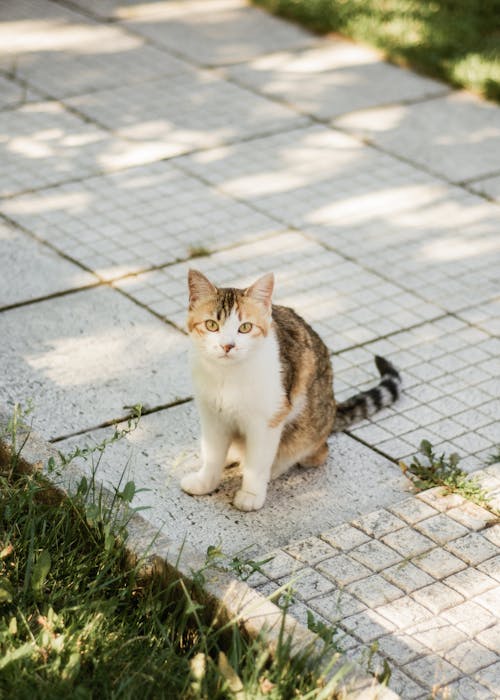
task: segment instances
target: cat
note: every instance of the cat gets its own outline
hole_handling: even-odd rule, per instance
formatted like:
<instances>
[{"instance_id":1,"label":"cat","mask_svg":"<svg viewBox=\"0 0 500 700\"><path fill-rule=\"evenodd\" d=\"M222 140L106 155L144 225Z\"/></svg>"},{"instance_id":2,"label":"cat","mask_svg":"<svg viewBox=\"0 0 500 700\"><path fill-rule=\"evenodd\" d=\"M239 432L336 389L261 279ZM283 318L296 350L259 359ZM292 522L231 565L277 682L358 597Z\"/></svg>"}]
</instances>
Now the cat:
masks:
<instances>
[{"instance_id":1,"label":"cat","mask_svg":"<svg viewBox=\"0 0 500 700\"><path fill-rule=\"evenodd\" d=\"M274 274L267 273L246 289L218 288L199 271L191 269L188 274L189 302L187 326L191 341L190 362L196 402L201 420L201 470L185 475L180 488L192 495L208 494L216 489L221 481L224 466L238 461L242 464L243 480L232 504L242 511L259 510L265 502L268 483L294 465L314 467L324 464L328 456L327 439L332 432L341 430L391 404L400 396L401 376L390 362L376 355L375 362L382 379L377 386L336 404L333 391L333 372L328 349L317 333L291 308L272 304Z\"/></svg>"}]
</instances>

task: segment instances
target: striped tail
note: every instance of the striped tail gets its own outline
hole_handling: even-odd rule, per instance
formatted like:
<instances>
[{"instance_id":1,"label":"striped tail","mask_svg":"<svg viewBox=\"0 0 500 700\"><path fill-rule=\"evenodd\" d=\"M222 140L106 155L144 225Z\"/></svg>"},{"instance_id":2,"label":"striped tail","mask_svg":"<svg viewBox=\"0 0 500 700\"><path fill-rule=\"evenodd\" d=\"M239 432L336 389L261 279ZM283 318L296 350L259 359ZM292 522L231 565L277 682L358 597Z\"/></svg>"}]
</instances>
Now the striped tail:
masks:
<instances>
[{"instance_id":1,"label":"striped tail","mask_svg":"<svg viewBox=\"0 0 500 700\"><path fill-rule=\"evenodd\" d=\"M382 379L377 386L357 394L345 401L337 404L337 411L333 431L338 432L344 430L353 424L371 416L384 407L390 406L400 397L401 378L399 373L389 361L379 356L375 356L375 363Z\"/></svg>"}]
</instances>

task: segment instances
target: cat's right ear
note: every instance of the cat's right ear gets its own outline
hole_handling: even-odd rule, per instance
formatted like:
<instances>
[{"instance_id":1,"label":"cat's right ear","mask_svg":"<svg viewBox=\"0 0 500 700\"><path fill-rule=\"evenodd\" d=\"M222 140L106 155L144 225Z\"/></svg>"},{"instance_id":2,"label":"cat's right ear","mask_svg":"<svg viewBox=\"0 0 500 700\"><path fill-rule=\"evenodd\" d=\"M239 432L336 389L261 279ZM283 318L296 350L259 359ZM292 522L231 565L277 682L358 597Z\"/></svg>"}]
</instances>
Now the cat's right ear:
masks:
<instances>
[{"instance_id":1,"label":"cat's right ear","mask_svg":"<svg viewBox=\"0 0 500 700\"><path fill-rule=\"evenodd\" d=\"M216 288L199 270L189 269L188 273L189 303L190 307L201 298L215 295L218 292Z\"/></svg>"}]
</instances>

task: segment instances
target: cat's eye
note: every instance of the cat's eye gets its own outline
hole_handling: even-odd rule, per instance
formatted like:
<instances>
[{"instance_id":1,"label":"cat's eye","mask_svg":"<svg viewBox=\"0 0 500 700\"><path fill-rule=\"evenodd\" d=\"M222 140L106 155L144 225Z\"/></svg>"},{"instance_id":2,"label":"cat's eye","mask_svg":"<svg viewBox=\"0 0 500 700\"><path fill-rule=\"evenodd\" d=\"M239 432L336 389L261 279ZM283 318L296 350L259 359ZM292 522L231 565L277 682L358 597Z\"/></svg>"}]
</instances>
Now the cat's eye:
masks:
<instances>
[{"instance_id":1,"label":"cat's eye","mask_svg":"<svg viewBox=\"0 0 500 700\"><path fill-rule=\"evenodd\" d=\"M245 323L241 324L238 330L241 333L245 333L243 334L250 332L253 326L253 324L249 322L243 322Z\"/></svg>"},{"instance_id":2,"label":"cat's eye","mask_svg":"<svg viewBox=\"0 0 500 700\"><path fill-rule=\"evenodd\" d=\"M205 321L205 326L207 330L211 332L215 332L219 330L219 324L215 321L211 319L209 319Z\"/></svg>"}]
</instances>

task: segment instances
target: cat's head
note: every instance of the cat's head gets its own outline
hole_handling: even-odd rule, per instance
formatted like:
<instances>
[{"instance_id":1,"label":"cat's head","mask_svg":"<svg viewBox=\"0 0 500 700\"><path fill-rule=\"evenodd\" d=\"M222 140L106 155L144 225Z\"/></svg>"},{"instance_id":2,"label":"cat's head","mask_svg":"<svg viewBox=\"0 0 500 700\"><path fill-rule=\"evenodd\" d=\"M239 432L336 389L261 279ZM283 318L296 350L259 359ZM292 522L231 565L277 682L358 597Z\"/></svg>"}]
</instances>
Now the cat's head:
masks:
<instances>
[{"instance_id":1,"label":"cat's head","mask_svg":"<svg viewBox=\"0 0 500 700\"><path fill-rule=\"evenodd\" d=\"M191 337L197 348L205 356L217 362L232 364L243 360L251 354L268 334L271 322L272 305L271 300L274 283L273 273L266 274L246 289L226 288L218 288L207 279L200 271L190 269L188 275L189 297L189 305L187 326Z\"/></svg>"}]
</instances>

